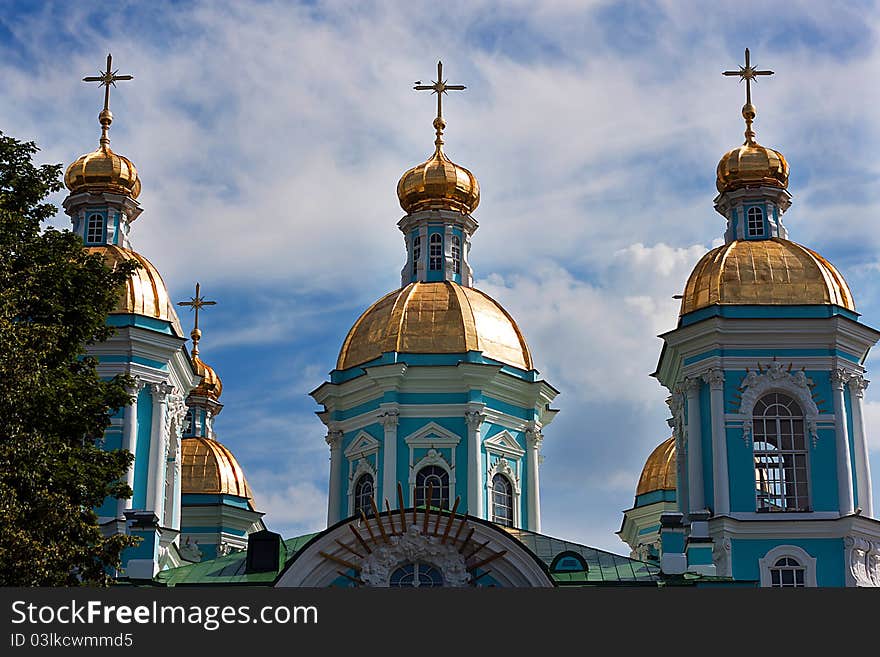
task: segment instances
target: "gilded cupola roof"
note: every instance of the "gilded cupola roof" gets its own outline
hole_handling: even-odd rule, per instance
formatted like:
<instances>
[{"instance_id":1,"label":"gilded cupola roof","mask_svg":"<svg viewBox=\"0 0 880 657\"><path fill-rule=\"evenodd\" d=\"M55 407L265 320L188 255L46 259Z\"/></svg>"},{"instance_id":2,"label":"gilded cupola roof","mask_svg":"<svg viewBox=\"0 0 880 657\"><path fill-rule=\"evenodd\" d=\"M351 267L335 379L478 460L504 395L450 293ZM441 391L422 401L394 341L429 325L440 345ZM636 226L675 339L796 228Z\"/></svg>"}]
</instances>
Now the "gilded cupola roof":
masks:
<instances>
[{"instance_id":1,"label":"gilded cupola roof","mask_svg":"<svg viewBox=\"0 0 880 657\"><path fill-rule=\"evenodd\" d=\"M467 169L452 162L444 152L443 132L447 124L442 117L442 96L449 90L465 90L465 85L450 85L443 79L442 62L438 62L438 78L432 85L422 85L416 82L415 90L430 91L437 94L437 115L432 123L436 132L434 153L424 162L406 171L398 182L397 193L401 207L409 214L422 210L435 209L448 210L470 214L477 208L480 198L480 190L476 177Z\"/></svg>"},{"instance_id":2,"label":"gilded cupola roof","mask_svg":"<svg viewBox=\"0 0 880 657\"><path fill-rule=\"evenodd\" d=\"M528 346L517 324L500 304L481 291L449 281L434 282L414 282L381 298L363 313L349 332L342 346L337 363L337 369L345 369L371 361L386 352L440 354L479 351L486 357L529 371L533 366Z\"/></svg>"},{"instance_id":3,"label":"gilded cupola roof","mask_svg":"<svg viewBox=\"0 0 880 657\"><path fill-rule=\"evenodd\" d=\"M182 455L181 468L181 494L227 494L247 498L253 509L253 494L241 467L230 450L218 441L204 437L191 437L182 439L181 446Z\"/></svg>"},{"instance_id":4,"label":"gilded cupola roof","mask_svg":"<svg viewBox=\"0 0 880 657\"><path fill-rule=\"evenodd\" d=\"M719 192L725 192L751 186L767 186L787 189L790 168L781 152L759 145L755 139L756 135L753 129L753 124L757 110L751 99L751 86L759 77L773 75L773 71L758 69L751 65L748 47L745 51L745 65L734 71L725 71L722 75L737 76L746 83L746 102L742 109L742 115L746 123L745 141L742 145L727 152L718 163L716 186Z\"/></svg>"},{"instance_id":5,"label":"gilded cupola roof","mask_svg":"<svg viewBox=\"0 0 880 657\"><path fill-rule=\"evenodd\" d=\"M84 247L90 253L97 253L103 256L106 265L112 269L121 262L134 261L141 265L128 277L116 307L110 314L134 314L170 322L176 336L183 337L183 331L163 280L157 269L143 256L135 251L114 245Z\"/></svg>"},{"instance_id":6,"label":"gilded cupola roof","mask_svg":"<svg viewBox=\"0 0 880 657\"><path fill-rule=\"evenodd\" d=\"M676 490L676 453L674 437L670 437L653 450L646 462L641 474L636 491L637 496L660 490Z\"/></svg>"},{"instance_id":7,"label":"gilded cupola roof","mask_svg":"<svg viewBox=\"0 0 880 657\"><path fill-rule=\"evenodd\" d=\"M735 240L711 250L698 262L687 281L682 299L681 315L716 304L729 305L800 305L833 304L855 312L855 306L851 292L844 278L832 264L819 254L795 242L776 237L762 240Z\"/></svg>"}]
</instances>

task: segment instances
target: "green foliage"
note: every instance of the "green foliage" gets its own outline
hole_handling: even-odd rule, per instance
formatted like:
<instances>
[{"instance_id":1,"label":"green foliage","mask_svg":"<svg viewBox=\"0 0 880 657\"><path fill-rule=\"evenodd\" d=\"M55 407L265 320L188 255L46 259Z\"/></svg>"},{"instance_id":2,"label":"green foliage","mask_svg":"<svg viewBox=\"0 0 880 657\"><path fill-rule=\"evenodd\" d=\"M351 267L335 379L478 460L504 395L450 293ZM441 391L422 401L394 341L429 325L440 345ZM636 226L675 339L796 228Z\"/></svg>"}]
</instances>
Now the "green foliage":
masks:
<instances>
[{"instance_id":1,"label":"green foliage","mask_svg":"<svg viewBox=\"0 0 880 657\"><path fill-rule=\"evenodd\" d=\"M133 458L126 450L106 451L100 445L112 412L129 403L126 376L103 382L97 374L95 359L85 356L85 346L107 339L113 332L104 322L115 305L133 265L110 270L99 255L87 254L80 238L71 232L41 228L41 223L54 216L58 208L44 201L48 195L62 189L60 165L35 166L31 161L38 149L33 142L21 142L0 133L0 586L107 585L113 569L120 564L120 552L134 540L124 535L103 536L93 508L101 505L106 497L125 498L132 494L123 477Z\"/></svg>"}]
</instances>

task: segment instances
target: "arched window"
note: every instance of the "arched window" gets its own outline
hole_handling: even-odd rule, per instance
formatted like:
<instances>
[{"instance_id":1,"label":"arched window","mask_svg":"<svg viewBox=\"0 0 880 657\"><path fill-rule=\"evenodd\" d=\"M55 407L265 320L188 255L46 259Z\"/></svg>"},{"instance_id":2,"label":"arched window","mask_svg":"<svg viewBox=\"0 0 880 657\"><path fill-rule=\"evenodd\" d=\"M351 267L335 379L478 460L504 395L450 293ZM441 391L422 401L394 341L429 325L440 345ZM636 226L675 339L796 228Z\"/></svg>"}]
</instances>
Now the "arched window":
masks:
<instances>
[{"instance_id":1,"label":"arched window","mask_svg":"<svg viewBox=\"0 0 880 657\"><path fill-rule=\"evenodd\" d=\"M421 256L421 239L420 235L416 235L413 239L413 249L412 272L413 276L417 275L418 265L419 260Z\"/></svg>"},{"instance_id":2,"label":"arched window","mask_svg":"<svg viewBox=\"0 0 880 657\"><path fill-rule=\"evenodd\" d=\"M513 498L512 485L505 475L495 474L492 480L492 521L497 524L509 527L513 527Z\"/></svg>"},{"instance_id":3,"label":"arched window","mask_svg":"<svg viewBox=\"0 0 880 657\"><path fill-rule=\"evenodd\" d=\"M571 551L565 551L555 556L550 567L551 572L585 572L589 570L588 565L582 555Z\"/></svg>"},{"instance_id":4,"label":"arched window","mask_svg":"<svg viewBox=\"0 0 880 657\"><path fill-rule=\"evenodd\" d=\"M370 515L372 508L372 502L374 498L374 485L373 476L368 473L364 473L358 479L355 485L354 492L354 506L353 510L355 515L360 515L361 511L366 515Z\"/></svg>"},{"instance_id":5,"label":"arched window","mask_svg":"<svg viewBox=\"0 0 880 657\"><path fill-rule=\"evenodd\" d=\"M792 557L784 557L777 560L770 569L771 581L771 587L778 588L785 588L806 587L805 580L805 567Z\"/></svg>"},{"instance_id":6,"label":"arched window","mask_svg":"<svg viewBox=\"0 0 880 657\"><path fill-rule=\"evenodd\" d=\"M389 582L389 587L443 587L443 581L441 572L435 567L428 564L417 562L412 562L400 566L392 572Z\"/></svg>"},{"instance_id":7,"label":"arched window","mask_svg":"<svg viewBox=\"0 0 880 657\"><path fill-rule=\"evenodd\" d=\"M747 235L751 237L758 237L764 235L764 214L762 209L758 207L750 207L747 212Z\"/></svg>"},{"instance_id":8,"label":"arched window","mask_svg":"<svg viewBox=\"0 0 880 657\"><path fill-rule=\"evenodd\" d=\"M804 430L804 421L802 409L793 398L781 393L768 393L756 402L753 413L753 431L757 511L809 511L807 451Z\"/></svg>"},{"instance_id":9,"label":"arched window","mask_svg":"<svg viewBox=\"0 0 880 657\"><path fill-rule=\"evenodd\" d=\"M415 493L415 506L425 506L428 498L428 489L431 488L430 507L449 509L449 473L440 466L430 465L420 469L416 476Z\"/></svg>"},{"instance_id":10,"label":"arched window","mask_svg":"<svg viewBox=\"0 0 880 657\"><path fill-rule=\"evenodd\" d=\"M432 271L440 271L442 268L442 238L440 234L435 233L430 236L429 245L429 269Z\"/></svg>"},{"instance_id":11,"label":"arched window","mask_svg":"<svg viewBox=\"0 0 880 657\"><path fill-rule=\"evenodd\" d=\"M86 235L86 243L93 244L104 242L104 219L102 215L95 213L88 216Z\"/></svg>"},{"instance_id":12,"label":"arched window","mask_svg":"<svg viewBox=\"0 0 880 657\"><path fill-rule=\"evenodd\" d=\"M457 235L453 235L452 240L451 253L453 261L454 273L457 274L461 274L461 240Z\"/></svg>"}]
</instances>

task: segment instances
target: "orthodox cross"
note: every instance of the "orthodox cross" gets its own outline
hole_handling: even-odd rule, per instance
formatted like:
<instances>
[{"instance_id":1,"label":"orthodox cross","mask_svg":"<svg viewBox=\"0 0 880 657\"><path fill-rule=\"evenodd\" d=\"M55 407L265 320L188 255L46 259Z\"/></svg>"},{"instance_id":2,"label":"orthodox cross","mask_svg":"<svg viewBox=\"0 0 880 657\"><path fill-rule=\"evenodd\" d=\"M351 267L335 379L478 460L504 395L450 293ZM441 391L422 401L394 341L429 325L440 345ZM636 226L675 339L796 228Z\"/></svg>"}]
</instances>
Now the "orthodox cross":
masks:
<instances>
[{"instance_id":1,"label":"orthodox cross","mask_svg":"<svg viewBox=\"0 0 880 657\"><path fill-rule=\"evenodd\" d=\"M437 118L442 118L442 95L449 90L463 90L467 87L463 85L448 85L442 76L442 61L438 61L438 67L437 80L431 85L423 85L420 80L415 82L414 90L429 90L438 95L437 102Z\"/></svg>"},{"instance_id":2,"label":"orthodox cross","mask_svg":"<svg viewBox=\"0 0 880 657\"><path fill-rule=\"evenodd\" d=\"M199 310L205 306L214 305L218 302L211 300L206 300L200 293L200 283L196 282L195 296L191 297L189 301L178 302L178 306L187 306L195 312L194 327L190 337L193 339L193 356L198 355L198 343L201 336L201 332L199 328Z\"/></svg>"},{"instance_id":3,"label":"orthodox cross","mask_svg":"<svg viewBox=\"0 0 880 657\"><path fill-rule=\"evenodd\" d=\"M740 67L738 71L724 71L722 74L726 76L739 76L741 81L746 81L746 104L751 105L751 81L756 80L757 76L768 76L775 73L769 70L758 70L750 65L750 53L748 47L745 50L745 67Z\"/></svg>"},{"instance_id":4,"label":"orthodox cross","mask_svg":"<svg viewBox=\"0 0 880 657\"><path fill-rule=\"evenodd\" d=\"M110 85L115 86L116 81L122 81L134 79L132 75L117 75L118 70L112 70L112 55L108 53L106 65L106 71L101 72L98 76L87 76L82 79L86 82L98 82L100 86L105 87L104 110L109 110L109 105Z\"/></svg>"}]
</instances>

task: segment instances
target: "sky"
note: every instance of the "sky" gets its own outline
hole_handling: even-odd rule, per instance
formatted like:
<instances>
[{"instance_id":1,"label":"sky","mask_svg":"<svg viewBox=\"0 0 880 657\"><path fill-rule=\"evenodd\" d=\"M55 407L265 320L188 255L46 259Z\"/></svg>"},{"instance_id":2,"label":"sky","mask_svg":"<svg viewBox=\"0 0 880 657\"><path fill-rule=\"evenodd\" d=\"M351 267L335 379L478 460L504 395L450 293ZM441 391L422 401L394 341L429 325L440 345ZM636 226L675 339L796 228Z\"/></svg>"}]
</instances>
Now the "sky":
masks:
<instances>
[{"instance_id":1,"label":"sky","mask_svg":"<svg viewBox=\"0 0 880 657\"><path fill-rule=\"evenodd\" d=\"M223 377L223 410L214 427L246 472L268 527L289 537L325 527L329 452L310 392L326 380L349 327L370 303L399 286L405 255L395 186L401 174L433 151L434 98L411 89L417 79L429 84L441 59L447 81L468 86L445 99L446 153L477 176L482 194L470 258L477 287L498 300L518 321L542 376L559 390L557 418L544 431L541 501L543 533L623 554L629 551L616 535L649 452L669 436L667 392L653 377L664 333L677 325L679 293L698 258L721 241L725 220L714 211L715 168L722 153L742 143L744 86L720 72L740 67L747 46L756 65L776 72L753 86L758 142L784 152L791 166L792 208L784 215L790 238L819 252L835 264L851 286L863 322L880 328L880 158L880 12L876 3L758 2L451 1L445 2L27 2L0 0L0 131L39 144L39 161L66 164L97 146L103 90L80 80L103 69L108 51L120 73L135 76L112 90L112 148L133 160L141 176L143 213L132 226L132 245L159 269L174 301L188 300L198 280L206 296L219 302L201 315L201 356ZM875 508L880 508L880 382L866 390L866 419L875 484ZM880 366L880 347L867 359L868 377ZM184 328L191 328L192 314L180 308ZM54 226L70 226L61 211Z\"/></svg>"}]
</instances>

